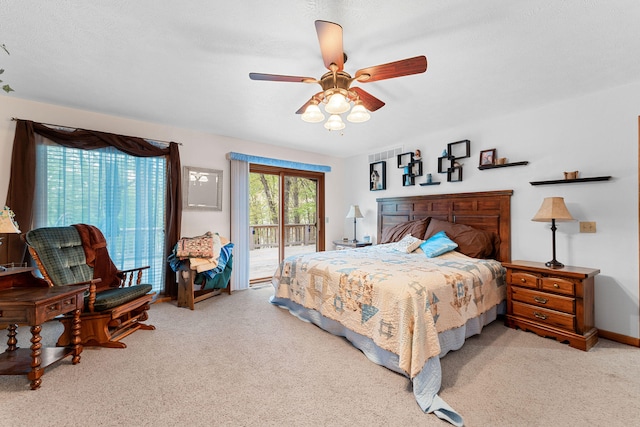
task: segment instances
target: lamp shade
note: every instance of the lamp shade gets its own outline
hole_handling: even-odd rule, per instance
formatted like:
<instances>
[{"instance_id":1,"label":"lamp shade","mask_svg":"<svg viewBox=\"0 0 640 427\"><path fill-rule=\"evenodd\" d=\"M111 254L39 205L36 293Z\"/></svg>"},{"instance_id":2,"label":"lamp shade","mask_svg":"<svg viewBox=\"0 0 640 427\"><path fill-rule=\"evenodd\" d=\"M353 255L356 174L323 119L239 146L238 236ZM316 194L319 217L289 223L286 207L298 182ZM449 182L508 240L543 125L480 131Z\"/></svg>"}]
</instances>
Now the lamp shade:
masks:
<instances>
[{"instance_id":1,"label":"lamp shade","mask_svg":"<svg viewBox=\"0 0 640 427\"><path fill-rule=\"evenodd\" d=\"M332 114L342 114L350 109L350 104L342 93L337 92L330 95L327 103L325 106L325 112Z\"/></svg>"},{"instance_id":2,"label":"lamp shade","mask_svg":"<svg viewBox=\"0 0 640 427\"><path fill-rule=\"evenodd\" d=\"M0 211L0 233L4 233L19 234L20 232L17 224L13 219L13 212L9 208L5 207L5 209Z\"/></svg>"},{"instance_id":3,"label":"lamp shade","mask_svg":"<svg viewBox=\"0 0 640 427\"><path fill-rule=\"evenodd\" d=\"M331 131L331 130L335 131L344 129L345 125L340 116L336 114L332 114L324 125L325 128Z\"/></svg>"},{"instance_id":4,"label":"lamp shade","mask_svg":"<svg viewBox=\"0 0 640 427\"><path fill-rule=\"evenodd\" d=\"M368 121L370 118L370 114L362 104L359 100L353 108L352 108L350 113L347 117L347 120L354 123L360 123Z\"/></svg>"},{"instance_id":5,"label":"lamp shade","mask_svg":"<svg viewBox=\"0 0 640 427\"><path fill-rule=\"evenodd\" d=\"M303 121L311 123L317 123L323 121L325 117L316 103L311 103L307 108L301 117Z\"/></svg>"},{"instance_id":6,"label":"lamp shade","mask_svg":"<svg viewBox=\"0 0 640 427\"><path fill-rule=\"evenodd\" d=\"M549 222L553 220L560 222L569 221L573 221L575 220L571 215L566 206L562 197L549 197L544 199L542 204L538 211L532 219L532 221L543 222Z\"/></svg>"},{"instance_id":7,"label":"lamp shade","mask_svg":"<svg viewBox=\"0 0 640 427\"><path fill-rule=\"evenodd\" d=\"M346 217L347 218L362 218L364 217L361 212L358 205L351 205L350 209Z\"/></svg>"}]
</instances>

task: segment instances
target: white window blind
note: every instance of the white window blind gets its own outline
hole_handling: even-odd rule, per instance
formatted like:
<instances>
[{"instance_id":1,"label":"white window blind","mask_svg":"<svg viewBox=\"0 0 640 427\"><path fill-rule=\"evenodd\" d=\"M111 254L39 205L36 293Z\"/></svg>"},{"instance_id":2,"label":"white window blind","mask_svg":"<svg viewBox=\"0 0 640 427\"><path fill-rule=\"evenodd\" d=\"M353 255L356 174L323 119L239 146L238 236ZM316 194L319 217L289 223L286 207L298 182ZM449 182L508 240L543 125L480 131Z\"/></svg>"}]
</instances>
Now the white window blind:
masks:
<instances>
[{"instance_id":1,"label":"white window blind","mask_svg":"<svg viewBox=\"0 0 640 427\"><path fill-rule=\"evenodd\" d=\"M112 147L94 150L86 150L62 147L39 136L37 148L36 191L34 206L34 227L61 226L83 223L97 226L105 236L109 253L117 268L124 269L149 265L150 269L144 271L143 282L151 284L158 294L162 291L166 261L164 255L164 239L166 183L166 161L164 157L137 157L128 155Z\"/></svg>"}]
</instances>

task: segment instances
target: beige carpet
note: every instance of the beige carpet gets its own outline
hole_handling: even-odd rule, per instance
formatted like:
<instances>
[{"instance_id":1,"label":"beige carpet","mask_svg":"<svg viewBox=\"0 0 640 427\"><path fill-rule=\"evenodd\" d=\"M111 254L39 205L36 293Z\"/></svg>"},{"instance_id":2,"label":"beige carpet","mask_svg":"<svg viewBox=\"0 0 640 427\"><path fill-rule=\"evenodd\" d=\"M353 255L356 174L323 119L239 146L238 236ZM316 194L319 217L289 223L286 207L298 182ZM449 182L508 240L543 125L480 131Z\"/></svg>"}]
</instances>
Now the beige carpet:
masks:
<instances>
[{"instance_id":1,"label":"beige carpet","mask_svg":"<svg viewBox=\"0 0 640 427\"><path fill-rule=\"evenodd\" d=\"M335 337L269 304L270 286L219 296L196 304L194 312L168 303L153 306L150 317L157 331L139 331L126 338L127 349L85 348L80 365L73 366L68 358L46 370L40 390L30 391L26 376L0 376L0 425L7 426L405 426L448 425L433 415L421 413L406 378L374 364L342 338ZM603 340L588 353L529 333L508 329L499 320L486 328L481 336L470 338L462 349L451 353L442 360L443 382L440 396L463 416L467 426L635 426L640 415L640 349ZM51 345L60 330L57 322L43 327L43 339ZM19 328L19 345L27 347L30 334L27 327Z\"/></svg>"}]
</instances>

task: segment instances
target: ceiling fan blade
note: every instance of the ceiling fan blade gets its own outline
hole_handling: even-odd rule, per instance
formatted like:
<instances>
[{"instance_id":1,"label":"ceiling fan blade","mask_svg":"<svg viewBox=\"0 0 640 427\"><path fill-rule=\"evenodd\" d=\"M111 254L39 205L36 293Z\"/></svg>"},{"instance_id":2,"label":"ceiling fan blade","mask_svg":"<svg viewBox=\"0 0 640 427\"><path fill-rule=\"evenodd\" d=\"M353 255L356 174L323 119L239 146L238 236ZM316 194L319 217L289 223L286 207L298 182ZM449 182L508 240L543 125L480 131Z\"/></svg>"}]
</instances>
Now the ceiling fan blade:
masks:
<instances>
[{"instance_id":1,"label":"ceiling fan blade","mask_svg":"<svg viewBox=\"0 0 640 427\"><path fill-rule=\"evenodd\" d=\"M351 87L350 90L358 94L359 99L362 101L364 107L368 110L372 112L377 110L385 105L385 103L362 89L358 87Z\"/></svg>"},{"instance_id":2,"label":"ceiling fan blade","mask_svg":"<svg viewBox=\"0 0 640 427\"><path fill-rule=\"evenodd\" d=\"M394 78L409 75L422 73L426 71L427 67L427 60L425 56L418 56L416 57L410 58L389 63L366 68L357 71L355 75L355 80L365 83Z\"/></svg>"},{"instance_id":3,"label":"ceiling fan blade","mask_svg":"<svg viewBox=\"0 0 640 427\"><path fill-rule=\"evenodd\" d=\"M258 73L248 73L251 80L256 80L287 82L317 83L318 82L315 78L309 77L291 76L270 74Z\"/></svg>"},{"instance_id":4,"label":"ceiling fan blade","mask_svg":"<svg viewBox=\"0 0 640 427\"><path fill-rule=\"evenodd\" d=\"M331 70L331 63L335 64L338 68L337 71L343 70L344 66L343 37L342 27L339 25L328 21L316 20L315 23L316 30L325 67Z\"/></svg>"}]
</instances>

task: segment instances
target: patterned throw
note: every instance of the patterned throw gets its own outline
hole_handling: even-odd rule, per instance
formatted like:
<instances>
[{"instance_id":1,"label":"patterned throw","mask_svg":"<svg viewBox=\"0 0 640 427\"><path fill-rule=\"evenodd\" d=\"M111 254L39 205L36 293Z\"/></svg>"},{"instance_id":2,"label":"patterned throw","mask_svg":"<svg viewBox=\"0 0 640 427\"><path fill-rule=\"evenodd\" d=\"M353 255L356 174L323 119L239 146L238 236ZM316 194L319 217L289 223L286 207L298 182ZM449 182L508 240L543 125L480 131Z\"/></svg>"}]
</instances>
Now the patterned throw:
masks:
<instances>
[{"instance_id":1,"label":"patterned throw","mask_svg":"<svg viewBox=\"0 0 640 427\"><path fill-rule=\"evenodd\" d=\"M212 232L208 232L203 235L189 238L181 238L178 242L176 248L176 256L180 258L194 257L195 258L212 258L214 255L213 250L214 244Z\"/></svg>"},{"instance_id":2,"label":"patterned throw","mask_svg":"<svg viewBox=\"0 0 640 427\"><path fill-rule=\"evenodd\" d=\"M501 302L506 296L505 271L498 261L474 259L453 251L435 258L428 258L420 251L407 254L392 249L393 243L349 250L332 251L289 257L280 265L273 278L276 297L289 299L338 322L353 331L370 338L380 347L398 355L400 368L413 378L419 373L428 358L439 355L440 349L437 333L458 327Z\"/></svg>"}]
</instances>

